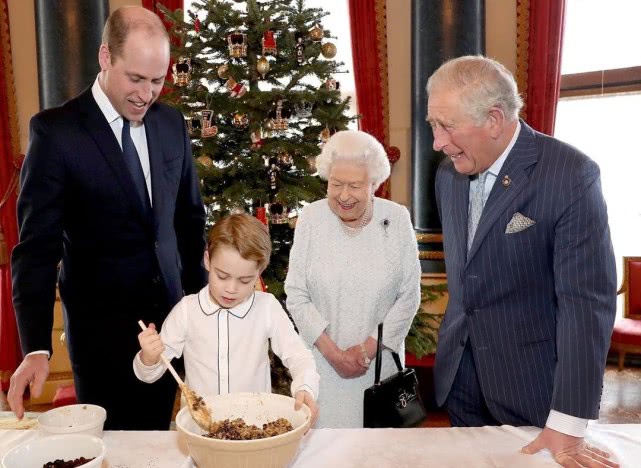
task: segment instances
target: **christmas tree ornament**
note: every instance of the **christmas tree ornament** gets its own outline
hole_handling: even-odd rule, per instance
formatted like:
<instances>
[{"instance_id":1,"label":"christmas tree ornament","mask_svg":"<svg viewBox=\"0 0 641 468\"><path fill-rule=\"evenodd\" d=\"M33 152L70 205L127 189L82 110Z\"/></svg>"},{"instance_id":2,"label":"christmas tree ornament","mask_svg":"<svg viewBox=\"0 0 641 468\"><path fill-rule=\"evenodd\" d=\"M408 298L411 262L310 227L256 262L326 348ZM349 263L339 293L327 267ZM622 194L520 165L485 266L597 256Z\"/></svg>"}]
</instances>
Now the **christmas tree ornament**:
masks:
<instances>
[{"instance_id":1,"label":"christmas tree ornament","mask_svg":"<svg viewBox=\"0 0 641 468\"><path fill-rule=\"evenodd\" d=\"M213 116L214 114L212 110L202 110L201 113L201 137L204 138L214 137L218 132L217 126L213 125Z\"/></svg>"},{"instance_id":2,"label":"christmas tree ornament","mask_svg":"<svg viewBox=\"0 0 641 468\"><path fill-rule=\"evenodd\" d=\"M247 115L248 114L236 113L235 113L232 118L232 125L236 128L242 129L247 127L249 124L249 119Z\"/></svg>"},{"instance_id":3,"label":"christmas tree ornament","mask_svg":"<svg viewBox=\"0 0 641 468\"><path fill-rule=\"evenodd\" d=\"M223 63L225 64L220 65L217 70L217 73L220 79L225 80L226 80L230 77L229 70L229 66L227 63Z\"/></svg>"},{"instance_id":4,"label":"christmas tree ornament","mask_svg":"<svg viewBox=\"0 0 641 468\"><path fill-rule=\"evenodd\" d=\"M317 171L316 162L316 156L309 156L305 159L307 159L309 170L309 172L313 174L314 173Z\"/></svg>"},{"instance_id":5,"label":"christmas tree ornament","mask_svg":"<svg viewBox=\"0 0 641 468\"><path fill-rule=\"evenodd\" d=\"M250 136L252 143L251 147L249 148L252 150L257 150L261 148L264 144L263 133L261 128L258 129L258 130L251 132ZM268 165L267 161L265 165Z\"/></svg>"},{"instance_id":6,"label":"christmas tree ornament","mask_svg":"<svg viewBox=\"0 0 641 468\"><path fill-rule=\"evenodd\" d=\"M195 159L200 164L205 167L213 167L213 160L207 155L202 155Z\"/></svg>"},{"instance_id":7,"label":"christmas tree ornament","mask_svg":"<svg viewBox=\"0 0 641 468\"><path fill-rule=\"evenodd\" d=\"M328 78L324 83L323 85L326 89L328 92L337 91L340 89L340 82L339 82L332 78ZM333 100L331 96L328 96L325 102L329 104Z\"/></svg>"},{"instance_id":8,"label":"christmas tree ornament","mask_svg":"<svg viewBox=\"0 0 641 468\"><path fill-rule=\"evenodd\" d=\"M271 124L271 128L275 131L286 131L289 127L289 119L291 116L291 112L284 105L284 100L280 99L276 102L275 110L272 110L269 114Z\"/></svg>"},{"instance_id":9,"label":"christmas tree ornament","mask_svg":"<svg viewBox=\"0 0 641 468\"><path fill-rule=\"evenodd\" d=\"M256 68L258 72L262 77L264 80L266 75L270 69L270 65L268 60L265 56L261 57L257 60Z\"/></svg>"},{"instance_id":10,"label":"christmas tree ornament","mask_svg":"<svg viewBox=\"0 0 641 468\"><path fill-rule=\"evenodd\" d=\"M286 170L290 170L293 166L294 161L292 156L288 153L287 152L283 152L279 154L278 153L277 159L279 166Z\"/></svg>"},{"instance_id":11,"label":"christmas tree ornament","mask_svg":"<svg viewBox=\"0 0 641 468\"><path fill-rule=\"evenodd\" d=\"M322 27L317 23L314 27L309 30L309 36L313 42L320 42L324 37L324 31Z\"/></svg>"},{"instance_id":12,"label":"christmas tree ornament","mask_svg":"<svg viewBox=\"0 0 641 468\"><path fill-rule=\"evenodd\" d=\"M321 52L324 58L331 59L336 56L337 50L336 46L333 43L329 42L325 42L321 47Z\"/></svg>"},{"instance_id":13,"label":"christmas tree ornament","mask_svg":"<svg viewBox=\"0 0 641 468\"><path fill-rule=\"evenodd\" d=\"M196 18L196 19L194 23L194 29L196 33L200 33L201 23L199 18Z\"/></svg>"},{"instance_id":14,"label":"christmas tree ornament","mask_svg":"<svg viewBox=\"0 0 641 468\"><path fill-rule=\"evenodd\" d=\"M201 118L195 115L192 115L191 117L187 119L186 124L187 122L188 132L192 135L198 135L200 134L201 126Z\"/></svg>"},{"instance_id":15,"label":"christmas tree ornament","mask_svg":"<svg viewBox=\"0 0 641 468\"><path fill-rule=\"evenodd\" d=\"M325 88L329 91L335 91L340 89L340 82L339 82L332 78L328 78L325 82L324 84Z\"/></svg>"},{"instance_id":16,"label":"christmas tree ornament","mask_svg":"<svg viewBox=\"0 0 641 468\"><path fill-rule=\"evenodd\" d=\"M320 136L322 143L326 143L329 139L331 137L331 133L329 128L327 127L321 131Z\"/></svg>"},{"instance_id":17,"label":"christmas tree ornament","mask_svg":"<svg viewBox=\"0 0 641 468\"><path fill-rule=\"evenodd\" d=\"M241 58L247 56L247 36L245 33L241 33L239 30L235 30L235 31L227 35L227 40L229 53L232 58Z\"/></svg>"},{"instance_id":18,"label":"christmas tree ornament","mask_svg":"<svg viewBox=\"0 0 641 468\"><path fill-rule=\"evenodd\" d=\"M262 207L257 207L255 210L255 216L262 224L267 225L268 223L267 224L266 208Z\"/></svg>"},{"instance_id":19,"label":"christmas tree ornament","mask_svg":"<svg viewBox=\"0 0 641 468\"><path fill-rule=\"evenodd\" d=\"M172 74L173 82L176 86L183 87L188 85L191 79L192 66L190 58L181 56L172 66Z\"/></svg>"},{"instance_id":20,"label":"christmas tree ornament","mask_svg":"<svg viewBox=\"0 0 641 468\"><path fill-rule=\"evenodd\" d=\"M291 229L295 229L297 222L298 216L296 215L297 216L292 216L288 218L288 224Z\"/></svg>"},{"instance_id":21,"label":"christmas tree ornament","mask_svg":"<svg viewBox=\"0 0 641 468\"><path fill-rule=\"evenodd\" d=\"M306 100L300 100L302 102L294 104L294 110L295 114L298 119L307 119L312 117L313 103Z\"/></svg>"},{"instance_id":22,"label":"christmas tree ornament","mask_svg":"<svg viewBox=\"0 0 641 468\"><path fill-rule=\"evenodd\" d=\"M280 169L275 162L272 162L268 171L269 181L270 190L272 194L276 194L278 187L278 176Z\"/></svg>"},{"instance_id":23,"label":"christmas tree ornament","mask_svg":"<svg viewBox=\"0 0 641 468\"><path fill-rule=\"evenodd\" d=\"M263 33L262 44L262 55L270 55L277 56L277 48L276 41L274 35L274 31L268 30Z\"/></svg>"},{"instance_id":24,"label":"christmas tree ornament","mask_svg":"<svg viewBox=\"0 0 641 468\"><path fill-rule=\"evenodd\" d=\"M225 86L230 92L230 96L233 98L240 98L245 94L247 90L244 84L236 82L234 78L231 77L226 81Z\"/></svg>"},{"instance_id":25,"label":"christmas tree ornament","mask_svg":"<svg viewBox=\"0 0 641 468\"><path fill-rule=\"evenodd\" d=\"M271 224L287 224L288 222L287 213L287 209L281 202L275 202L270 204L269 208L270 214L270 220Z\"/></svg>"},{"instance_id":26,"label":"christmas tree ornament","mask_svg":"<svg viewBox=\"0 0 641 468\"><path fill-rule=\"evenodd\" d=\"M302 33L297 32L295 35L296 41L294 48L296 61L299 66L304 64L305 60L305 47L303 41L303 37Z\"/></svg>"}]
</instances>

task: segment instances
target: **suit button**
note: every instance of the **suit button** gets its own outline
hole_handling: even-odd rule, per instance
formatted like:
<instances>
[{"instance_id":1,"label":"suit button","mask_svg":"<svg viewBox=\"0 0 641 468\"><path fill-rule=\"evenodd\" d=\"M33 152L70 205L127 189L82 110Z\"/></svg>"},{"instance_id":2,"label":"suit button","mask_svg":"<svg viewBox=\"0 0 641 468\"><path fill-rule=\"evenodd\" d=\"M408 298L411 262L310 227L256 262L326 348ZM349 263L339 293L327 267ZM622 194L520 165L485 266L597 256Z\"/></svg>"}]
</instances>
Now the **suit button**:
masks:
<instances>
[{"instance_id":1,"label":"suit button","mask_svg":"<svg viewBox=\"0 0 641 468\"><path fill-rule=\"evenodd\" d=\"M159 243L160 242L156 241L154 243L154 248L157 249L158 249L159 245Z\"/></svg>"},{"instance_id":2,"label":"suit button","mask_svg":"<svg viewBox=\"0 0 641 468\"><path fill-rule=\"evenodd\" d=\"M472 316L474 313L474 309L470 307L466 309L465 314L468 316Z\"/></svg>"},{"instance_id":3,"label":"suit button","mask_svg":"<svg viewBox=\"0 0 641 468\"><path fill-rule=\"evenodd\" d=\"M463 347L465 346L466 342L466 340L461 339L460 342L460 346Z\"/></svg>"},{"instance_id":4,"label":"suit button","mask_svg":"<svg viewBox=\"0 0 641 468\"><path fill-rule=\"evenodd\" d=\"M159 284L161 279L160 276L156 275L152 280L153 283L155 284Z\"/></svg>"}]
</instances>

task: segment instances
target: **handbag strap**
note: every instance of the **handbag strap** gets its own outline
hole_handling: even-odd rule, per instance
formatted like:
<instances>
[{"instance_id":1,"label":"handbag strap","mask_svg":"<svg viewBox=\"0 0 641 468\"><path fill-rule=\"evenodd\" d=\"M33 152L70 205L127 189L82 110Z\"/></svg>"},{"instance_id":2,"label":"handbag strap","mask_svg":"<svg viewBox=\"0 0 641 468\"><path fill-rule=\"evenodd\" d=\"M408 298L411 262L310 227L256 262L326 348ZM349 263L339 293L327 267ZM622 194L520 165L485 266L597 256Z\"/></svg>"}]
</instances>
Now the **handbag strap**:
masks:
<instances>
[{"instance_id":1,"label":"handbag strap","mask_svg":"<svg viewBox=\"0 0 641 468\"><path fill-rule=\"evenodd\" d=\"M375 385L380 385L380 379L382 363L382 352L383 344L382 346L383 334L383 323L380 323L378 327L378 336L376 357L375 368ZM396 352L391 351L392 356L397 367L399 372L403 371L403 367L399 356Z\"/></svg>"}]
</instances>

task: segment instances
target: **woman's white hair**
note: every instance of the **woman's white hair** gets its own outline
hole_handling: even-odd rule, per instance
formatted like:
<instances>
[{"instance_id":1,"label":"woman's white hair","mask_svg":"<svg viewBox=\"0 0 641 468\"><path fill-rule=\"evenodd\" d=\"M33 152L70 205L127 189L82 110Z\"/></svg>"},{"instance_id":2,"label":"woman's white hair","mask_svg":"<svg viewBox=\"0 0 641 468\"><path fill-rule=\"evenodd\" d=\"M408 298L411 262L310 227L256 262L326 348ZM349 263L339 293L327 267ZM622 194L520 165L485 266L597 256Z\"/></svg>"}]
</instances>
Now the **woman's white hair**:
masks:
<instances>
[{"instance_id":1,"label":"woman's white hair","mask_svg":"<svg viewBox=\"0 0 641 468\"><path fill-rule=\"evenodd\" d=\"M519 95L516 82L512 74L500 63L492 59L480 56L463 56L445 62L429 79L426 87L428 96L434 88L460 91L460 97L466 113L478 124L484 123L491 108L500 107L509 122L518 119L519 112L524 103Z\"/></svg>"},{"instance_id":2,"label":"woman's white hair","mask_svg":"<svg viewBox=\"0 0 641 468\"><path fill-rule=\"evenodd\" d=\"M324 145L321 154L317 156L316 165L318 174L322 179L328 180L333 162L346 161L365 166L369 178L376 190L389 176L391 169L386 152L382 144L371 135L362 131L346 130L335 133Z\"/></svg>"}]
</instances>

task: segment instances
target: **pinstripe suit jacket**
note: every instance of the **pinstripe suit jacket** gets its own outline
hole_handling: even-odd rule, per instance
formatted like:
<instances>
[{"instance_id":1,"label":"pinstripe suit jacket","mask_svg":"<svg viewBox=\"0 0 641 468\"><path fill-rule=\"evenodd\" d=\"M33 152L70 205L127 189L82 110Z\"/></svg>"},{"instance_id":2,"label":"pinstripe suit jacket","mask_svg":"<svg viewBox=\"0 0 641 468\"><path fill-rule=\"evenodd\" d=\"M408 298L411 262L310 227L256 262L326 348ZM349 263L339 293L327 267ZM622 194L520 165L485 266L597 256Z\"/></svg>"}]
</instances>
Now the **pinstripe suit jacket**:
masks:
<instances>
[{"instance_id":1,"label":"pinstripe suit jacket","mask_svg":"<svg viewBox=\"0 0 641 468\"><path fill-rule=\"evenodd\" d=\"M469 176L458 174L448 158L439 167L436 182L436 197L442 223L449 290L449 303L439 334L435 371L437 403L443 404L446 400L459 365L465 341L469 338L481 389L493 417L503 424L544 426L550 409L586 419L597 419L602 389L604 367L616 309L616 271L598 166L574 147L537 132L521 121L521 131L497 178L483 211L471 250L467 253L467 234L469 191ZM517 211L537 222L519 233L506 234L506 226ZM506 188L501 182L506 174L512 182Z\"/></svg>"}]
</instances>

